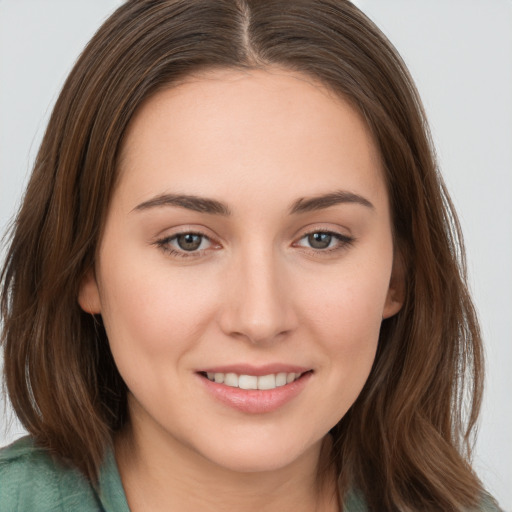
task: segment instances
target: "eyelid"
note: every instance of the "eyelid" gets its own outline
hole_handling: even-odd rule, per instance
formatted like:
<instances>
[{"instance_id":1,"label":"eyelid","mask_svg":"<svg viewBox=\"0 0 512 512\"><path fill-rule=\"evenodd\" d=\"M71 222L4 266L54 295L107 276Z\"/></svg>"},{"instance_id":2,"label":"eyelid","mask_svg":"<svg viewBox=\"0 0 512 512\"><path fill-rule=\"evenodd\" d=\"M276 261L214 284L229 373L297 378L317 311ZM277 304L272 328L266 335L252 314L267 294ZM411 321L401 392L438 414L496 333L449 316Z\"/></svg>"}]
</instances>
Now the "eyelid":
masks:
<instances>
[{"instance_id":1,"label":"eyelid","mask_svg":"<svg viewBox=\"0 0 512 512\"><path fill-rule=\"evenodd\" d=\"M158 235L151 243L156 246L169 255L181 258L195 258L204 256L206 252L223 247L216 237L206 233L208 230L195 226L181 226L171 230L165 230L163 235ZM178 238L178 236L189 234L200 236L210 242L210 247L203 249L192 251L181 250L170 245L170 242Z\"/></svg>"},{"instance_id":2,"label":"eyelid","mask_svg":"<svg viewBox=\"0 0 512 512\"><path fill-rule=\"evenodd\" d=\"M296 238L292 245L293 246L304 250L312 254L325 255L338 251L346 249L352 245L357 240L353 235L340 232L339 228L328 227L324 226L313 226L306 229ZM333 236L338 242L335 247L321 249L300 245L299 242L309 236L316 233L325 233Z\"/></svg>"},{"instance_id":3,"label":"eyelid","mask_svg":"<svg viewBox=\"0 0 512 512\"><path fill-rule=\"evenodd\" d=\"M342 225L331 223L323 223L313 223L302 227L296 231L292 237L294 240L298 240L308 235L319 232L324 233L328 233L336 235L342 238L350 239L354 239L352 232L348 227Z\"/></svg>"}]
</instances>

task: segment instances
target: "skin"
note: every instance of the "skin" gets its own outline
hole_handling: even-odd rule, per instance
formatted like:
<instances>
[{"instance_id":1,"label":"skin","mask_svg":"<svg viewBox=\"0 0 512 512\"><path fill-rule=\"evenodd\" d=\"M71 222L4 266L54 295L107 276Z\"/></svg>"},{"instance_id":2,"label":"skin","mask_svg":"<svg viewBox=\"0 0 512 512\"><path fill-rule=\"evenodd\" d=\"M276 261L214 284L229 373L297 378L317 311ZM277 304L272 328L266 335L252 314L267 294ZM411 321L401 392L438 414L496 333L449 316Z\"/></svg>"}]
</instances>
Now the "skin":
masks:
<instances>
[{"instance_id":1,"label":"skin","mask_svg":"<svg viewBox=\"0 0 512 512\"><path fill-rule=\"evenodd\" d=\"M132 119L120 160L120 177L111 202L94 269L82 283L78 300L85 311L102 315L115 361L128 387L130 423L116 439L116 457L131 510L297 510L337 510L333 480L329 471L319 487L316 476L330 445L328 433L356 400L369 374L375 356L382 319L394 315L402 305L400 269L394 258L390 212L379 154L358 111L309 77L275 68L255 71L218 70L199 75L150 98ZM242 363L261 365L275 362L298 365L314 370L301 393L276 411L250 415L219 402L206 392L197 370L218 365ZM137 207L164 194L185 194L222 201L231 215L200 212L176 205ZM299 200L341 191L356 194L372 205L346 202L293 214L289 208ZM180 249L176 235L193 232L205 235L197 252ZM312 247L309 233L332 232L328 248Z\"/></svg>"}]
</instances>

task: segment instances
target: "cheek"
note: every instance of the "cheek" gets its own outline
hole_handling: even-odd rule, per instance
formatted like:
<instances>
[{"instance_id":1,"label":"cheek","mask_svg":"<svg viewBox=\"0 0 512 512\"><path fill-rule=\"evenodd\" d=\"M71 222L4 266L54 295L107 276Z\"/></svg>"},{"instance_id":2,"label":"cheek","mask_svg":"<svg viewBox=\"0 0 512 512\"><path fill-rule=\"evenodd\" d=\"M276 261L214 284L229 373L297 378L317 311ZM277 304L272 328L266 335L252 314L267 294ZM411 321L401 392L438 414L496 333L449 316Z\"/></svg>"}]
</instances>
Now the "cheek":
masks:
<instances>
[{"instance_id":1,"label":"cheek","mask_svg":"<svg viewBox=\"0 0 512 512\"><path fill-rule=\"evenodd\" d=\"M348 349L360 347L368 342L373 345L378 335L382 319L388 289L389 275L386 268L380 269L373 269L360 265L332 275L320 280L317 276L309 282L303 282L304 291L301 295L308 298L302 306L304 310L310 312L309 317L314 325L325 333L325 337L333 343L343 343Z\"/></svg>"},{"instance_id":2,"label":"cheek","mask_svg":"<svg viewBox=\"0 0 512 512\"><path fill-rule=\"evenodd\" d=\"M309 298L302 303L303 316L308 319L306 326L309 330L308 335L317 340L320 349L326 356L322 361L322 367L328 376L329 384L324 388L329 391L328 399L332 405L333 416L336 421L342 417L357 398L369 375L375 358L388 286L390 265L366 265L362 262L359 266L347 267L345 271L320 279L318 275L304 283L303 292L296 295Z\"/></svg>"},{"instance_id":3,"label":"cheek","mask_svg":"<svg viewBox=\"0 0 512 512\"><path fill-rule=\"evenodd\" d=\"M102 288L102 315L114 358L123 376L128 372L153 374L156 367L160 364L175 363L177 368L181 356L187 351L194 348L212 315L212 305L214 301L208 294L213 293L204 287L204 280L192 279L192 273L171 272L166 265L153 266L149 264L142 265L134 258L118 261L114 265L105 265L101 274L109 278Z\"/></svg>"},{"instance_id":4,"label":"cheek","mask_svg":"<svg viewBox=\"0 0 512 512\"><path fill-rule=\"evenodd\" d=\"M347 289L345 294L338 294L338 301L337 305L325 304L321 327L324 333L322 337L326 351L330 356L328 364L333 371L332 375L335 380L341 383L348 395L358 394L365 382L373 364L378 343L381 321L381 314L380 301L372 302L371 297L360 289L355 292ZM354 401L357 396L353 396Z\"/></svg>"}]
</instances>

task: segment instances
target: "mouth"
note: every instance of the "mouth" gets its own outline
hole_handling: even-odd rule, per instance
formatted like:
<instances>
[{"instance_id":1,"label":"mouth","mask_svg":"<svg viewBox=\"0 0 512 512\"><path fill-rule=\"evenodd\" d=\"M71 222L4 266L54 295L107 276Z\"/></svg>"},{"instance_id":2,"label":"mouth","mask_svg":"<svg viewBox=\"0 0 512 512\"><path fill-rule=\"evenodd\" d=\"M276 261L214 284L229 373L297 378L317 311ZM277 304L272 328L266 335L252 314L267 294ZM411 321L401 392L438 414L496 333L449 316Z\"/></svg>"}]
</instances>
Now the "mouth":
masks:
<instances>
[{"instance_id":1,"label":"mouth","mask_svg":"<svg viewBox=\"0 0 512 512\"><path fill-rule=\"evenodd\" d=\"M312 369L302 372L285 372L271 373L264 375L238 374L233 372L199 372L200 375L208 379L209 381L229 387L245 390L272 390L292 383L300 379L306 374L312 373Z\"/></svg>"},{"instance_id":2,"label":"mouth","mask_svg":"<svg viewBox=\"0 0 512 512\"><path fill-rule=\"evenodd\" d=\"M312 369L293 367L283 368L281 364L277 367L255 368L244 366L217 368L196 372L202 382L206 393L220 403L245 414L262 414L274 412L295 401L309 385L314 372Z\"/></svg>"}]
</instances>

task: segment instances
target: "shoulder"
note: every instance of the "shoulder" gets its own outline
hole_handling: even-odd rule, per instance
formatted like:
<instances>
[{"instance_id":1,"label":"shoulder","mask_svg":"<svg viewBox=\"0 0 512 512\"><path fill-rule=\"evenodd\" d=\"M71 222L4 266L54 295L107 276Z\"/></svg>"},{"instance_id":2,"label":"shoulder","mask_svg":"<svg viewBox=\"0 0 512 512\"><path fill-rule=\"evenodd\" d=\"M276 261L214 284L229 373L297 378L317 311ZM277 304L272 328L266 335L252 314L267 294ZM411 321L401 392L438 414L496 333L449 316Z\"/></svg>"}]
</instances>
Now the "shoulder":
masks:
<instances>
[{"instance_id":1,"label":"shoulder","mask_svg":"<svg viewBox=\"0 0 512 512\"><path fill-rule=\"evenodd\" d=\"M358 491L351 490L346 495L343 503L342 510L344 512L369 512L364 496ZM503 511L492 496L485 492L484 492L477 507L465 512L503 512Z\"/></svg>"},{"instance_id":2,"label":"shoulder","mask_svg":"<svg viewBox=\"0 0 512 512\"><path fill-rule=\"evenodd\" d=\"M490 494L484 493L481 500L479 505L478 512L503 512L496 501Z\"/></svg>"},{"instance_id":3,"label":"shoulder","mask_svg":"<svg viewBox=\"0 0 512 512\"><path fill-rule=\"evenodd\" d=\"M72 510L91 511L101 510L96 499L94 490L89 483L78 470L65 466L53 457L45 450L36 446L30 437L25 437L0 450L0 512L10 512L25 511L52 512Z\"/></svg>"}]
</instances>

